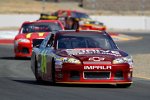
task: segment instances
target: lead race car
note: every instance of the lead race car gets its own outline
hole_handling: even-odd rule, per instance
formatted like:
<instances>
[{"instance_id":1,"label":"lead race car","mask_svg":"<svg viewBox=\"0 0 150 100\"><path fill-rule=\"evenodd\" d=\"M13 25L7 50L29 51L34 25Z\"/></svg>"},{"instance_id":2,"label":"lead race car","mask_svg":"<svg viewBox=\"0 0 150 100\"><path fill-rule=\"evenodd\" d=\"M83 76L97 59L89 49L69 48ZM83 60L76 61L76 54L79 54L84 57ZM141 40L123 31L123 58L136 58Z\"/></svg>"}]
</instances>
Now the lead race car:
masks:
<instances>
[{"instance_id":1,"label":"lead race car","mask_svg":"<svg viewBox=\"0 0 150 100\"><path fill-rule=\"evenodd\" d=\"M31 68L34 74L37 81L42 81L42 80L51 82L55 83L82 84L113 84L120 87L128 87L132 84L132 80L133 62L132 57L123 51L119 50L118 48L112 39L108 34L109 33L98 31L83 31L75 30L69 31L65 30L67 31L59 31L46 37L41 44L33 48L33 51L31 59Z\"/></svg>"},{"instance_id":2,"label":"lead race car","mask_svg":"<svg viewBox=\"0 0 150 100\"><path fill-rule=\"evenodd\" d=\"M51 32L55 30L63 30L64 28L60 21L56 20L36 20L38 21L28 22L28 21L23 23L20 29L19 28L19 32L16 36L14 40L14 48L15 56L16 58L21 57L31 57L32 49L33 46L37 44L33 44L34 39L38 39L38 42L40 42Z\"/></svg>"},{"instance_id":3,"label":"lead race car","mask_svg":"<svg viewBox=\"0 0 150 100\"><path fill-rule=\"evenodd\" d=\"M41 14L40 19L48 19L46 20L51 19L57 19L61 21L63 24L64 22L64 27L66 24L66 19L70 17L74 19L74 21L79 23L79 29L82 30L99 30L103 31L106 30L106 25L105 27L104 23L97 21L91 19L89 15L83 12L78 11L74 10L59 10L57 11L52 13L51 15L47 14Z\"/></svg>"}]
</instances>

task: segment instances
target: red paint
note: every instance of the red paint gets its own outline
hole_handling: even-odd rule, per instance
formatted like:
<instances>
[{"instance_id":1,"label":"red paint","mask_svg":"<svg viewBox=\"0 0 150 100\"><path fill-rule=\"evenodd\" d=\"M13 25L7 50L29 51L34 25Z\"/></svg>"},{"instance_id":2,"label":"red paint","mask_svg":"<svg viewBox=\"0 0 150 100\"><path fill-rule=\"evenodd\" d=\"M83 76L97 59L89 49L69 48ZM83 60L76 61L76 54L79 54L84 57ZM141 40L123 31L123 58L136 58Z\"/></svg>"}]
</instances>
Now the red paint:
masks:
<instances>
[{"instance_id":1,"label":"red paint","mask_svg":"<svg viewBox=\"0 0 150 100\"><path fill-rule=\"evenodd\" d=\"M112 36L119 36L119 34L117 33L109 32L109 35Z\"/></svg>"},{"instance_id":2,"label":"red paint","mask_svg":"<svg viewBox=\"0 0 150 100\"><path fill-rule=\"evenodd\" d=\"M14 42L14 40L12 39L0 39L0 44L13 44Z\"/></svg>"}]
</instances>

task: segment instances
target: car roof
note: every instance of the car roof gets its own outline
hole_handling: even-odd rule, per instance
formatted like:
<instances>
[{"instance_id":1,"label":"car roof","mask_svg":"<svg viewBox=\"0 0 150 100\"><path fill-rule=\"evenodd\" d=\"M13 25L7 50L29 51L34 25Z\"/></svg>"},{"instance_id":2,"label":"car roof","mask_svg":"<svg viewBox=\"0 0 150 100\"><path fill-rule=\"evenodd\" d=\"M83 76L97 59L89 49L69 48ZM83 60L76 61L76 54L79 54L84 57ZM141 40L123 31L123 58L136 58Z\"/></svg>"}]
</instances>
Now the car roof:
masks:
<instances>
[{"instance_id":1,"label":"car roof","mask_svg":"<svg viewBox=\"0 0 150 100\"><path fill-rule=\"evenodd\" d=\"M85 12L74 10L59 10L55 12L58 12L62 11L71 12L76 12L83 13L87 14Z\"/></svg>"},{"instance_id":2,"label":"car roof","mask_svg":"<svg viewBox=\"0 0 150 100\"><path fill-rule=\"evenodd\" d=\"M57 20L37 20L35 21L30 21L32 22L28 21L27 21L22 24L30 24L34 23L47 22L61 22Z\"/></svg>"},{"instance_id":3,"label":"car roof","mask_svg":"<svg viewBox=\"0 0 150 100\"><path fill-rule=\"evenodd\" d=\"M59 35L62 34L69 34L67 33L72 34L89 34L87 33L93 34L91 33L96 34L108 34L106 32L97 30L61 30L55 33Z\"/></svg>"}]
</instances>

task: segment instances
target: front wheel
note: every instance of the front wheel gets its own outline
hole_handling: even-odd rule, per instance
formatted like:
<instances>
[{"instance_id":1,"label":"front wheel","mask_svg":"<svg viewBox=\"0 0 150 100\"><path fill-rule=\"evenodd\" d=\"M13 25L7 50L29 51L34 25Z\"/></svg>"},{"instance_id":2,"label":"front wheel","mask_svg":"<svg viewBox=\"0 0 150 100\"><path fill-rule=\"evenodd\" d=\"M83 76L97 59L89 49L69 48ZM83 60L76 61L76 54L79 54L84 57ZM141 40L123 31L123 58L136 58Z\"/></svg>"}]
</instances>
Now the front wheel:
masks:
<instances>
[{"instance_id":1,"label":"front wheel","mask_svg":"<svg viewBox=\"0 0 150 100\"><path fill-rule=\"evenodd\" d=\"M52 82L52 84L55 84L55 63L54 59L52 59L52 63L51 70Z\"/></svg>"},{"instance_id":2,"label":"front wheel","mask_svg":"<svg viewBox=\"0 0 150 100\"><path fill-rule=\"evenodd\" d=\"M131 85L131 83L127 84L117 84L116 86L119 88L129 88Z\"/></svg>"},{"instance_id":3,"label":"front wheel","mask_svg":"<svg viewBox=\"0 0 150 100\"><path fill-rule=\"evenodd\" d=\"M42 79L39 74L38 71L37 61L35 59L35 77L37 82L40 83L42 82Z\"/></svg>"}]
</instances>

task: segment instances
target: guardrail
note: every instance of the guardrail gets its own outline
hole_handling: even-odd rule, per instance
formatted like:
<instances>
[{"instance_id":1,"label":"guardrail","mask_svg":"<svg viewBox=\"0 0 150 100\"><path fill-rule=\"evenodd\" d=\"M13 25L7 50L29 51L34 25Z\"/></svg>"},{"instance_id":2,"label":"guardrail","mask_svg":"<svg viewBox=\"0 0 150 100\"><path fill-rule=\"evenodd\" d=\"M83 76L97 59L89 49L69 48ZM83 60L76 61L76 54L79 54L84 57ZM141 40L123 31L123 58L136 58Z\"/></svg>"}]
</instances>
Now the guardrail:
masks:
<instances>
[{"instance_id":1,"label":"guardrail","mask_svg":"<svg viewBox=\"0 0 150 100\"><path fill-rule=\"evenodd\" d=\"M150 30L150 17L144 16L91 16L92 19L103 22L109 29L115 29L130 30Z\"/></svg>"},{"instance_id":2,"label":"guardrail","mask_svg":"<svg viewBox=\"0 0 150 100\"><path fill-rule=\"evenodd\" d=\"M150 17L146 16L91 16L92 19L97 20L102 22L106 25L108 29L114 29L131 30L150 30ZM39 19L40 15L32 14L31 15L27 14L8 14L6 15L0 14L0 18L1 22L0 23L0 27L18 27L25 21L31 21Z\"/></svg>"}]
</instances>

